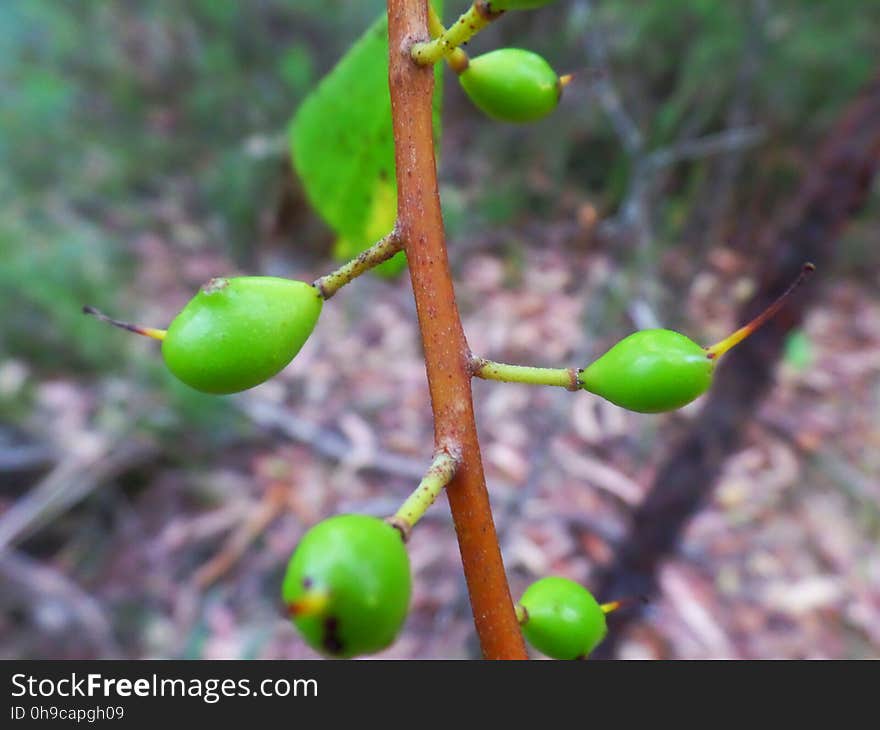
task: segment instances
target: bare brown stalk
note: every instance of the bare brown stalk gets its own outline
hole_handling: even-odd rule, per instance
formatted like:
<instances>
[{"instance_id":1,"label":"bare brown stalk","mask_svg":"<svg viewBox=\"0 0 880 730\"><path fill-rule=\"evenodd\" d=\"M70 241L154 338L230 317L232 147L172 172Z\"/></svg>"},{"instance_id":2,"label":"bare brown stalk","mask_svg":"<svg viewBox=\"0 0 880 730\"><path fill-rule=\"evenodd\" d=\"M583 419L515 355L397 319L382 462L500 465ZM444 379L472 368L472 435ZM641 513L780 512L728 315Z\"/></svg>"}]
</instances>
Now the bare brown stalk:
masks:
<instances>
[{"instance_id":1,"label":"bare brown stalk","mask_svg":"<svg viewBox=\"0 0 880 730\"><path fill-rule=\"evenodd\" d=\"M447 256L436 173L432 122L433 68L419 66L411 59L410 48L414 42L429 40L427 0L388 0L389 50L389 71L398 189L398 232L405 243L423 343L435 426L435 447L461 453L461 464L447 491L457 535L477 633L485 659L527 659L527 655L510 595L484 477L474 417L471 388L470 353L458 313Z\"/></svg>"}]
</instances>

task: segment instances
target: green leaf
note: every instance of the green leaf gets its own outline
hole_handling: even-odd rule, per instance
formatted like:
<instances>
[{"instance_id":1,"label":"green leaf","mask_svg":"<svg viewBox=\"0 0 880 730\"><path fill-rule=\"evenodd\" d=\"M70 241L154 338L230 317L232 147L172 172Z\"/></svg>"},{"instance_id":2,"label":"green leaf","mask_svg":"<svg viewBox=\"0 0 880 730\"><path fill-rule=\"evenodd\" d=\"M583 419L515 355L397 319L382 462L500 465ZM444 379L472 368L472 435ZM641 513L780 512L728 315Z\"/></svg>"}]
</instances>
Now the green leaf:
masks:
<instances>
[{"instance_id":1,"label":"green leaf","mask_svg":"<svg viewBox=\"0 0 880 730\"><path fill-rule=\"evenodd\" d=\"M351 258L391 231L396 219L396 202L397 194L388 71L387 17L383 14L364 34L301 104L290 125L290 144L293 163L311 204L338 236L333 256L342 261ZM439 140L442 64L437 64L434 109L435 143ZM404 254L400 254L376 269L380 273L393 276L405 267Z\"/></svg>"}]
</instances>

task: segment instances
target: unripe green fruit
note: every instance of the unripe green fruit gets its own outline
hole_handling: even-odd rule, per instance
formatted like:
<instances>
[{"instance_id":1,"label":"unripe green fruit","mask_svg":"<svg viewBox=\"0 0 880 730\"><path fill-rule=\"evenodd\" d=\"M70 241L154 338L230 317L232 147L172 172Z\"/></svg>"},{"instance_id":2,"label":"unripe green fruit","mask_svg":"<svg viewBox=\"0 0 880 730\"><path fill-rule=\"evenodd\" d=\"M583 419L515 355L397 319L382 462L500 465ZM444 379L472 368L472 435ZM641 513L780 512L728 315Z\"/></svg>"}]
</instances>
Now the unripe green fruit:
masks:
<instances>
[{"instance_id":1,"label":"unripe green fruit","mask_svg":"<svg viewBox=\"0 0 880 730\"><path fill-rule=\"evenodd\" d=\"M583 388L627 409L644 413L656 413L680 408L704 393L711 386L715 361L708 356L707 350L680 333L665 329L653 329L636 332L623 339L579 374L579 379Z\"/></svg>"},{"instance_id":2,"label":"unripe green fruit","mask_svg":"<svg viewBox=\"0 0 880 730\"><path fill-rule=\"evenodd\" d=\"M584 658L602 641L607 632L605 613L590 592L576 582L560 577L545 577L532 584L523 594L519 604L527 612L522 628L523 634L531 645L551 658L565 660Z\"/></svg>"},{"instance_id":3,"label":"unripe green fruit","mask_svg":"<svg viewBox=\"0 0 880 730\"><path fill-rule=\"evenodd\" d=\"M562 84L559 77L543 57L530 51L512 48L504 48L470 59L468 66L459 76L461 86L474 104L489 116L501 121L520 123L535 121L547 115L557 107L562 91Z\"/></svg>"},{"instance_id":4,"label":"unripe green fruit","mask_svg":"<svg viewBox=\"0 0 880 730\"><path fill-rule=\"evenodd\" d=\"M281 593L293 621L308 644L317 651L340 659L380 651L393 642L406 617L411 589L409 560L400 531L380 519L359 515L342 515L327 519L310 529L303 537L289 561Z\"/></svg>"},{"instance_id":5,"label":"unripe green fruit","mask_svg":"<svg viewBox=\"0 0 880 730\"><path fill-rule=\"evenodd\" d=\"M180 380L198 390L215 394L226 394L245 390L266 381L286 367L299 351L315 327L324 302L316 289L304 282L272 277L214 278L188 303L172 322L163 340L162 353L168 367Z\"/></svg>"},{"instance_id":6,"label":"unripe green fruit","mask_svg":"<svg viewBox=\"0 0 880 730\"><path fill-rule=\"evenodd\" d=\"M714 369L720 357L754 333L779 311L786 299L816 269L812 263L806 262L802 267L800 274L780 296L755 318L719 342L704 348L680 333L665 329L644 330L632 334L622 340L577 375L581 387L629 410L646 413L654 413L677 409L689 403L708 390L712 382Z\"/></svg>"},{"instance_id":7,"label":"unripe green fruit","mask_svg":"<svg viewBox=\"0 0 880 730\"><path fill-rule=\"evenodd\" d=\"M490 12L496 12L510 10L523 10L539 8L556 1L554 0L489 0L488 4Z\"/></svg>"}]
</instances>

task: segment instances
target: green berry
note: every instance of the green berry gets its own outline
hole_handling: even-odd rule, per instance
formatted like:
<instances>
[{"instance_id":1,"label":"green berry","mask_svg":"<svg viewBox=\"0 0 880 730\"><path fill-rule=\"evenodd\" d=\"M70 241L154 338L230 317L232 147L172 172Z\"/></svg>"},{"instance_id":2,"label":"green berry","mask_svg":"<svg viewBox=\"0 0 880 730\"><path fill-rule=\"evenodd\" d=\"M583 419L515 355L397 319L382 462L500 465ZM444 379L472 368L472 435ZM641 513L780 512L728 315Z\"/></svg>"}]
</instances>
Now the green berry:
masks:
<instances>
[{"instance_id":1,"label":"green berry","mask_svg":"<svg viewBox=\"0 0 880 730\"><path fill-rule=\"evenodd\" d=\"M470 59L468 66L459 76L461 86L474 104L489 116L501 121L520 123L532 122L545 116L556 108L562 93L562 84L559 77L543 57L530 51L512 48L504 48Z\"/></svg>"},{"instance_id":2,"label":"green berry","mask_svg":"<svg viewBox=\"0 0 880 730\"><path fill-rule=\"evenodd\" d=\"M497 12L509 10L524 10L533 9L545 6L556 0L489 0L488 4L490 12Z\"/></svg>"},{"instance_id":3,"label":"green berry","mask_svg":"<svg viewBox=\"0 0 880 730\"><path fill-rule=\"evenodd\" d=\"M627 409L644 413L656 413L680 408L704 393L711 386L715 360L708 357L707 350L680 333L665 329L653 329L636 332L623 339L580 373L579 378L583 388Z\"/></svg>"},{"instance_id":4,"label":"green berry","mask_svg":"<svg viewBox=\"0 0 880 730\"><path fill-rule=\"evenodd\" d=\"M632 334L622 340L586 368L579 372L581 387L627 409L644 413L655 413L677 409L689 403L707 391L711 385L715 366L723 355L755 332L777 313L791 294L816 269L812 263L806 262L802 267L800 274L778 298L751 321L717 343L704 348L680 333L665 329L644 330Z\"/></svg>"},{"instance_id":5,"label":"green berry","mask_svg":"<svg viewBox=\"0 0 880 730\"><path fill-rule=\"evenodd\" d=\"M545 577L532 584L524 593L519 604L525 611L522 628L523 633L530 644L550 658L565 660L586 658L607 634L606 614L590 592L576 582L560 577Z\"/></svg>"},{"instance_id":6,"label":"green berry","mask_svg":"<svg viewBox=\"0 0 880 730\"><path fill-rule=\"evenodd\" d=\"M215 394L226 394L245 390L266 381L286 367L299 351L315 327L324 302L315 288L304 282L272 277L214 278L188 303L172 322L162 343L162 352L167 366L180 380L198 390Z\"/></svg>"},{"instance_id":7,"label":"green berry","mask_svg":"<svg viewBox=\"0 0 880 730\"><path fill-rule=\"evenodd\" d=\"M311 528L304 536L291 557L283 583L282 595L293 621L308 644L317 651L338 658L344 658L381 651L393 642L406 617L411 589L409 560L400 531L380 519L361 515L341 515L326 520Z\"/></svg>"}]
</instances>

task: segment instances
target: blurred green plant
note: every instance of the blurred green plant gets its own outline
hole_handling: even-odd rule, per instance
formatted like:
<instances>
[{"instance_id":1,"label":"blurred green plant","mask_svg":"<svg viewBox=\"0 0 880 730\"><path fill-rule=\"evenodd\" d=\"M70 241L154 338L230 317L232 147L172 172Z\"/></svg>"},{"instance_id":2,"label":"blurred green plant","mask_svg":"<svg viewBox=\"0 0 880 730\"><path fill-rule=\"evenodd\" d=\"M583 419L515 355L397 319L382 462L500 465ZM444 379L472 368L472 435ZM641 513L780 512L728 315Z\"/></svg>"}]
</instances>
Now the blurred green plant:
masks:
<instances>
[{"instance_id":1,"label":"blurred green plant","mask_svg":"<svg viewBox=\"0 0 880 730\"><path fill-rule=\"evenodd\" d=\"M814 358L814 349L813 344L809 336L805 333L803 329L796 329L789 334L785 341L784 362L793 368L798 371L804 371L808 369L812 363Z\"/></svg>"},{"instance_id":2,"label":"blurred green plant","mask_svg":"<svg viewBox=\"0 0 880 730\"><path fill-rule=\"evenodd\" d=\"M125 270L120 254L95 228L73 215L65 215L63 221L42 218L39 212L6 204L0 211L0 307L12 315L6 318L0 334L0 352L23 359L45 371L55 373L103 369L107 363L120 360L124 345L108 331L96 332L80 313L83 301L110 303L115 297L105 286L105 282Z\"/></svg>"},{"instance_id":3,"label":"blurred green plant","mask_svg":"<svg viewBox=\"0 0 880 730\"><path fill-rule=\"evenodd\" d=\"M737 95L744 62L756 64L748 122L758 122L768 130L767 146L780 150L772 157L752 154L749 177L769 175L766 163L791 164L791 152L809 138L817 138L839 110L871 76L880 50L880 38L874 31L880 21L880 5L850 1L837 3L783 1L772 3L726 3L715 0L675 0L645 5L635 14L628 0L608 0L601 4L601 21L610 27L612 62L619 76L632 80L633 95L638 101L650 148L673 144L685 135L707 134L725 129L730 122L726 117L732 99ZM705 173L705 160L685 163L682 171L698 178ZM687 201L701 186L697 182L679 188Z\"/></svg>"},{"instance_id":4,"label":"blurred green plant","mask_svg":"<svg viewBox=\"0 0 880 730\"><path fill-rule=\"evenodd\" d=\"M129 242L145 231L161 231L169 222L156 211L170 198L190 227L210 231L212 246L225 244L229 254L250 250L268 193L275 187L284 147L270 142L280 137L291 106L312 83L323 53L334 57L334 47L318 50L296 20L317 18L318 4L275 0L257 5L199 0L184 5L166 0L148 0L134 4L100 3L59 3L46 0L9 0L0 4L0 258L0 303L9 314L0 327L0 355L24 361L37 377L134 371L139 382L152 382L159 397L145 428L178 428L180 423L234 423L234 419L216 417L228 406L206 408L207 399L178 388L158 369L154 374L145 359L130 356L141 349L84 320L80 307L86 302L128 317L139 307L127 298L135 261ZM333 30L337 32L346 19L333 19Z\"/></svg>"},{"instance_id":5,"label":"blurred green plant","mask_svg":"<svg viewBox=\"0 0 880 730\"><path fill-rule=\"evenodd\" d=\"M397 194L390 96L388 86L388 21L384 12L364 33L296 111L289 129L291 157L312 205L338 236L333 255L341 262L351 259L391 231L397 216ZM405 267L405 256L402 252L375 268L380 275L395 276ZM439 141L442 93L434 94L435 139ZM435 68L439 93L443 68L440 63ZM443 2L432 0L439 13Z\"/></svg>"}]
</instances>

